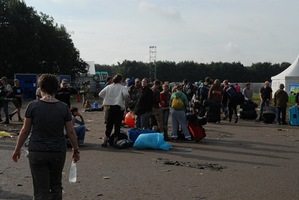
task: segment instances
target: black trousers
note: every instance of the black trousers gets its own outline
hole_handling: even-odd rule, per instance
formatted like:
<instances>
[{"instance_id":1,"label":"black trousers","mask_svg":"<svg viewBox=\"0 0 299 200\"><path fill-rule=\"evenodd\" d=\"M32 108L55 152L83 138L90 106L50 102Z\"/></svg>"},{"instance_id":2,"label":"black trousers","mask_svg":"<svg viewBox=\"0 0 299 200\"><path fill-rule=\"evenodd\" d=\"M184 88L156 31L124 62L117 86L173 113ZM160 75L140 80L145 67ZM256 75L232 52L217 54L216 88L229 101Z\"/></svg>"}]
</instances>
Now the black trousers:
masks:
<instances>
[{"instance_id":1,"label":"black trousers","mask_svg":"<svg viewBox=\"0 0 299 200\"><path fill-rule=\"evenodd\" d=\"M34 193L34 200L62 200L62 173L65 161L66 156L66 152L34 152L30 151L28 157L33 181Z\"/></svg>"},{"instance_id":2,"label":"black trousers","mask_svg":"<svg viewBox=\"0 0 299 200\"><path fill-rule=\"evenodd\" d=\"M107 113L107 118L106 129L105 134L107 138L109 138L112 132L114 126L114 133L117 138L120 133L121 124L123 119L124 114L124 110L122 110L120 106L116 105L114 105L107 108L108 109L106 115Z\"/></svg>"},{"instance_id":3,"label":"black trousers","mask_svg":"<svg viewBox=\"0 0 299 200\"><path fill-rule=\"evenodd\" d=\"M233 120L232 119L233 114L235 114L236 120L238 118L237 111L237 106L236 102L231 102L231 100L228 104L228 111L229 117L229 121Z\"/></svg>"}]
</instances>

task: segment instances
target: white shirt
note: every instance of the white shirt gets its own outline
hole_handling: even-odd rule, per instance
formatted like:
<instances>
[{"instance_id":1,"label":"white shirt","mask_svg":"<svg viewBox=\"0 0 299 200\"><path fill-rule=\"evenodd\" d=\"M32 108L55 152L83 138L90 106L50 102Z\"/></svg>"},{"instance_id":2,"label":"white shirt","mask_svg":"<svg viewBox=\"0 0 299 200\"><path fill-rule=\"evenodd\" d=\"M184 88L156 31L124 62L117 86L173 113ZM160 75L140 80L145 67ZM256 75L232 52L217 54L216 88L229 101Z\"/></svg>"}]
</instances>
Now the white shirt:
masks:
<instances>
[{"instance_id":1,"label":"white shirt","mask_svg":"<svg viewBox=\"0 0 299 200\"><path fill-rule=\"evenodd\" d=\"M123 109L125 109L125 101L129 98L129 94L127 88L121 84L119 83L114 84L114 83L107 86L99 93L99 97L103 98L103 104L101 105L118 105Z\"/></svg>"}]
</instances>

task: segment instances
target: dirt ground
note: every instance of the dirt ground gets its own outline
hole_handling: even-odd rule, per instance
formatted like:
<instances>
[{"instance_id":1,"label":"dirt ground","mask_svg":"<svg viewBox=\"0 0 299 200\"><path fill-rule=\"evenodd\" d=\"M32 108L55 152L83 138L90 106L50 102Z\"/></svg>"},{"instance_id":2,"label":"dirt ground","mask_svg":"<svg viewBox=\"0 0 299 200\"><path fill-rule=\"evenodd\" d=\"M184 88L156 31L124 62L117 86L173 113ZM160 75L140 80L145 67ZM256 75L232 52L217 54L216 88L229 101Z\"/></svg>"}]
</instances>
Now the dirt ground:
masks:
<instances>
[{"instance_id":1,"label":"dirt ground","mask_svg":"<svg viewBox=\"0 0 299 200\"><path fill-rule=\"evenodd\" d=\"M186 199L195 200L282 200L299 200L299 128L287 125L281 126L274 124L265 124L253 121L240 120L237 124L223 121L219 124L210 123L205 126L207 137L198 143L182 142L169 142L174 147L170 151L154 150L139 150L131 148L122 150L111 147L105 148L101 147L102 139L105 130L102 111L82 112L89 130L86 135L85 144L81 149L81 160L77 163L78 173L77 183L68 183L68 175L71 159L71 154L69 150L63 173L63 185L64 189L63 199L68 200L111 200L166 200L170 199L179 200ZM17 138L0 138L0 199L6 199L27 200L32 199L33 188L29 165L25 153L26 147L23 148L23 155L18 163L14 163L11 157ZM17 121L17 117L8 125L0 124L0 131L6 131L15 135L20 129L22 124ZM80 108L79 103L74 104ZM126 132L129 128L123 128Z\"/></svg>"}]
</instances>

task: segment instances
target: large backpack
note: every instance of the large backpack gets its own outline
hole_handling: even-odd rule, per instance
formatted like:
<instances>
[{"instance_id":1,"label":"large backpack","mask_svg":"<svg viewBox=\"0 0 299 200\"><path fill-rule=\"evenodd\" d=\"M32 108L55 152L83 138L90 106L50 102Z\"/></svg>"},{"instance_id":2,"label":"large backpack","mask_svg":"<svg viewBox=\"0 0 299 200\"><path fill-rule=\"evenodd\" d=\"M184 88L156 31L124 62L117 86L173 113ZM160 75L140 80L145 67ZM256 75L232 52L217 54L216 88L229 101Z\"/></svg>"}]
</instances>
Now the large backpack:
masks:
<instances>
[{"instance_id":1,"label":"large backpack","mask_svg":"<svg viewBox=\"0 0 299 200\"><path fill-rule=\"evenodd\" d=\"M237 95L237 93L235 89L236 88L230 87L229 86L226 90L226 92L228 96L229 99L232 99L236 97Z\"/></svg>"},{"instance_id":2,"label":"large backpack","mask_svg":"<svg viewBox=\"0 0 299 200\"><path fill-rule=\"evenodd\" d=\"M208 86L204 85L201 87L200 86L199 93L201 102L202 101L206 99L207 99L209 90Z\"/></svg>"},{"instance_id":3,"label":"large backpack","mask_svg":"<svg viewBox=\"0 0 299 200\"><path fill-rule=\"evenodd\" d=\"M175 96L172 101L171 107L176 110L180 110L184 107L184 103L180 97L182 96Z\"/></svg>"}]
</instances>

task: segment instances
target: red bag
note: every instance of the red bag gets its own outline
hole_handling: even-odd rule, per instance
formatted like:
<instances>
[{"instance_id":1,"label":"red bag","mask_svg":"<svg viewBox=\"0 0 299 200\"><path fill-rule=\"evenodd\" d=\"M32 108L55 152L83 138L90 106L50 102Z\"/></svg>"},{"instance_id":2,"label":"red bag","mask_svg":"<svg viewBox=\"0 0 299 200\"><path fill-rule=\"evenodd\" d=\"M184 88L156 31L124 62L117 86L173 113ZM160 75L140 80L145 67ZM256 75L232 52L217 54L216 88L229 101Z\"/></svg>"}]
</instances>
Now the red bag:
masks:
<instances>
[{"instance_id":1,"label":"red bag","mask_svg":"<svg viewBox=\"0 0 299 200\"><path fill-rule=\"evenodd\" d=\"M198 142L199 141L203 139L205 136L206 138L205 129L198 123L194 123L190 122L188 125L189 131L194 140Z\"/></svg>"}]
</instances>

